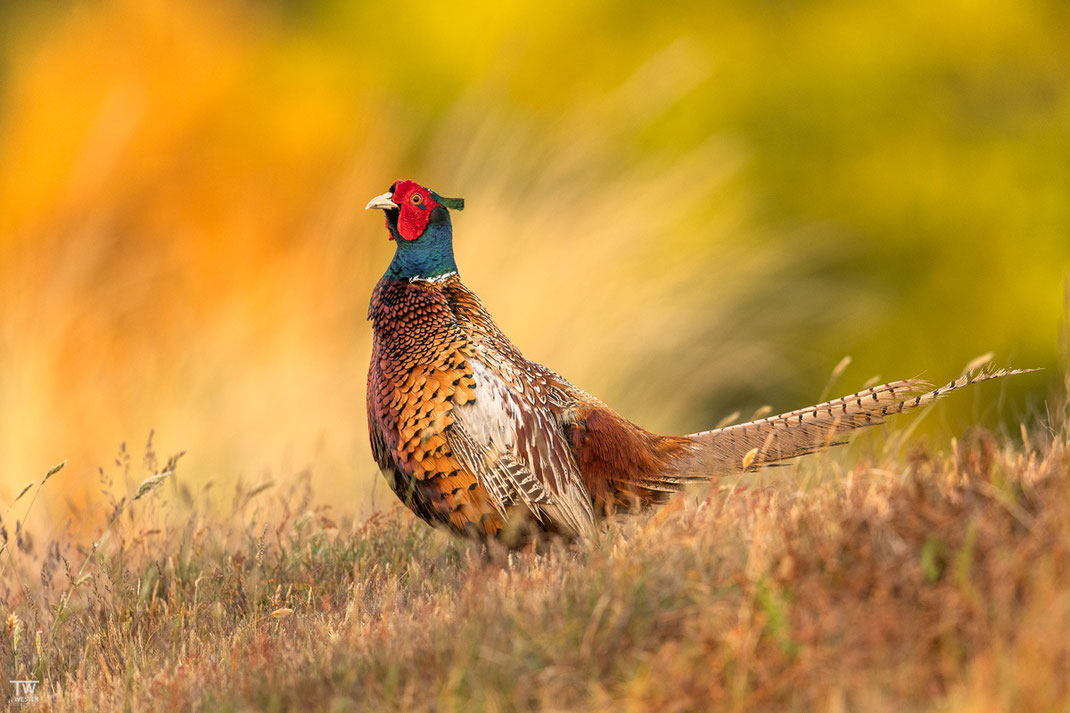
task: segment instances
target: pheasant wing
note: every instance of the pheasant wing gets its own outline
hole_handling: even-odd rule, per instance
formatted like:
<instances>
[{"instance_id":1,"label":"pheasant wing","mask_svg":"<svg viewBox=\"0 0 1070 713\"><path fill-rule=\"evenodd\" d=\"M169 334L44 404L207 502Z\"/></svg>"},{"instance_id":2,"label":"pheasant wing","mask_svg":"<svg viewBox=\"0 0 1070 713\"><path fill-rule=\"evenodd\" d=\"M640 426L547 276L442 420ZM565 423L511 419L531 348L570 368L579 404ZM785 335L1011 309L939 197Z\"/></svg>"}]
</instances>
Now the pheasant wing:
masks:
<instances>
[{"instance_id":1,"label":"pheasant wing","mask_svg":"<svg viewBox=\"0 0 1070 713\"><path fill-rule=\"evenodd\" d=\"M524 507L539 522L572 534L585 534L592 527L594 516L590 495L583 483L571 451L552 413L536 396L537 392L524 374L517 372L505 378L489 366L474 358L468 361L476 383L474 399L453 409L454 422L447 435L450 448L465 469L473 473L494 499L502 514L512 507Z\"/></svg>"}]
</instances>

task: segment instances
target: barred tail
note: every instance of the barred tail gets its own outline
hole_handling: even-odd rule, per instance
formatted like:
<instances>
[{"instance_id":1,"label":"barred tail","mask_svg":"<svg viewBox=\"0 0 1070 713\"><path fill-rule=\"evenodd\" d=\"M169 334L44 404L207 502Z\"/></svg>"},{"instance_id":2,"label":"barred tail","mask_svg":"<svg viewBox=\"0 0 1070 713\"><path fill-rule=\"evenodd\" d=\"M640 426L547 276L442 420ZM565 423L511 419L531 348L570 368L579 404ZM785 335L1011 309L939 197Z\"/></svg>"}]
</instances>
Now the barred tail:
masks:
<instances>
[{"instance_id":1,"label":"barred tail","mask_svg":"<svg viewBox=\"0 0 1070 713\"><path fill-rule=\"evenodd\" d=\"M816 405L759 420L688 435L696 445L690 453L677 459L671 471L665 474L665 483L680 484L718 474L751 469L814 452L829 446L844 443L842 436L851 431L883 423L887 416L924 406L961 388L988 380L1035 371L1035 369L986 369L967 373L942 387L933 389L929 383L916 379L897 381L862 390L851 395Z\"/></svg>"}]
</instances>

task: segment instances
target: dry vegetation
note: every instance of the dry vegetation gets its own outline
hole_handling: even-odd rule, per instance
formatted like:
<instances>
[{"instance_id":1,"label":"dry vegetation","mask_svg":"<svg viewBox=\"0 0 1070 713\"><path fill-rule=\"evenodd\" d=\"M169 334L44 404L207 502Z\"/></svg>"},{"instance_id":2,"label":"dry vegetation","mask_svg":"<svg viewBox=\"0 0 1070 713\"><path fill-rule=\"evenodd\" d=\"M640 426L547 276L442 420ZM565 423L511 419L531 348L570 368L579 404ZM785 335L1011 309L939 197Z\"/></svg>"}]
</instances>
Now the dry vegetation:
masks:
<instances>
[{"instance_id":1,"label":"dry vegetation","mask_svg":"<svg viewBox=\"0 0 1070 713\"><path fill-rule=\"evenodd\" d=\"M811 710L1070 710L1067 428L1032 426L1027 440L978 434L907 456L839 452L690 494L659 514L611 524L595 542L533 554L484 553L393 510L368 518L373 471L363 421L368 296L394 250L363 204L402 176L470 201L456 223L462 273L517 345L646 427L669 434L707 429L729 410L810 404L832 361L849 352L857 365L842 381L919 376L941 381L981 349L1046 372L1001 384L1007 403L1023 408L1060 378L1050 340L1063 307L1056 288L1070 262L1069 2L994 0L979 3L853 2L630 4L627 12L606 12L605 3L544 0L536 14L524 3L407 3L403 22L384 22L380 3L237 0L49 2L0 2L0 659L0 705L15 708L9 679L39 678L40 707L57 710L599 710L638 709ZM91 470L120 442L154 428L190 454L175 462L132 447L96 478ZM960 422L996 423L978 394L942 406Z\"/></svg>"},{"instance_id":2,"label":"dry vegetation","mask_svg":"<svg viewBox=\"0 0 1070 713\"><path fill-rule=\"evenodd\" d=\"M433 530L398 509L355 523L313 507L307 476L293 477L287 485L241 487L224 499L189 493L177 458L159 464L150 444L140 467L125 449L100 484L106 491L143 467L151 475L126 498L115 499L93 545L78 544L78 536L22 532L12 518L64 472L36 484L5 515L2 597L6 626L0 650L15 678L40 678L41 707L52 710L705 710L1068 710L1070 694L1070 454L1064 429L1036 429L1019 443L978 430L940 450L916 450L907 457L864 457L836 452L679 498L655 515L612 522L594 543L551 546L541 554L488 552Z\"/></svg>"}]
</instances>

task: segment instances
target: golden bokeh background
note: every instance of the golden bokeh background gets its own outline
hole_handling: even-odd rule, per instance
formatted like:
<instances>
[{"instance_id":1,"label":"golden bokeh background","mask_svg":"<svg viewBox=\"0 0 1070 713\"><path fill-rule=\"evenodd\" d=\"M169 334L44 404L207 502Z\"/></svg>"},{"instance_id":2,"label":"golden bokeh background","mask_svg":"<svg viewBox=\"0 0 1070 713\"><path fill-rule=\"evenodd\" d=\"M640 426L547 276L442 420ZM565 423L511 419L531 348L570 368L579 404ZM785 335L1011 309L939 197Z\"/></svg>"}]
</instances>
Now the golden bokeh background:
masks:
<instances>
[{"instance_id":1,"label":"golden bokeh background","mask_svg":"<svg viewBox=\"0 0 1070 713\"><path fill-rule=\"evenodd\" d=\"M1070 245L1070 6L1054 0L927 3L780 2L674 3L403 3L104 0L5 4L0 9L0 488L4 503L56 461L69 460L59 488L45 494L52 515L82 514L101 488L96 473L125 441L135 453L153 428L160 451L187 450L182 475L191 482L264 481L310 468L317 496L343 511L366 512L377 476L367 446L363 391L371 336L365 316L370 291L391 257L380 215L363 212L365 201L404 176L469 202L454 221L461 273L520 348L653 430L684 432L707 428L731 411L770 403L785 410L815 401L842 355L854 360L833 391L851 392L872 376L950 379L975 355L994 350L997 363L1048 369L952 401L926 427L948 429L1041 411L1059 379L1057 340Z\"/></svg>"}]
</instances>

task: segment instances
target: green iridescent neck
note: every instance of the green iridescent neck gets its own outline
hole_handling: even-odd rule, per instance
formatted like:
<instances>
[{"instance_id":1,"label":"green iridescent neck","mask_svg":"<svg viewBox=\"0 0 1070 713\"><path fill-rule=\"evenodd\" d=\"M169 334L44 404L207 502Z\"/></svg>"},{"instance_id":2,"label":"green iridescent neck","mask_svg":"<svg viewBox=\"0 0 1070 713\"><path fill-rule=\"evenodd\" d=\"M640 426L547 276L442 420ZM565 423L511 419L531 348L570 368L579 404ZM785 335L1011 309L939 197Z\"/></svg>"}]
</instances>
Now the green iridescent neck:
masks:
<instances>
[{"instance_id":1,"label":"green iridescent neck","mask_svg":"<svg viewBox=\"0 0 1070 713\"><path fill-rule=\"evenodd\" d=\"M399 235L395 235L396 249L395 254L385 274L386 277L400 280L435 279L457 272L452 243L452 229L447 217L446 223L430 223L422 236L414 241L407 241Z\"/></svg>"}]
</instances>

